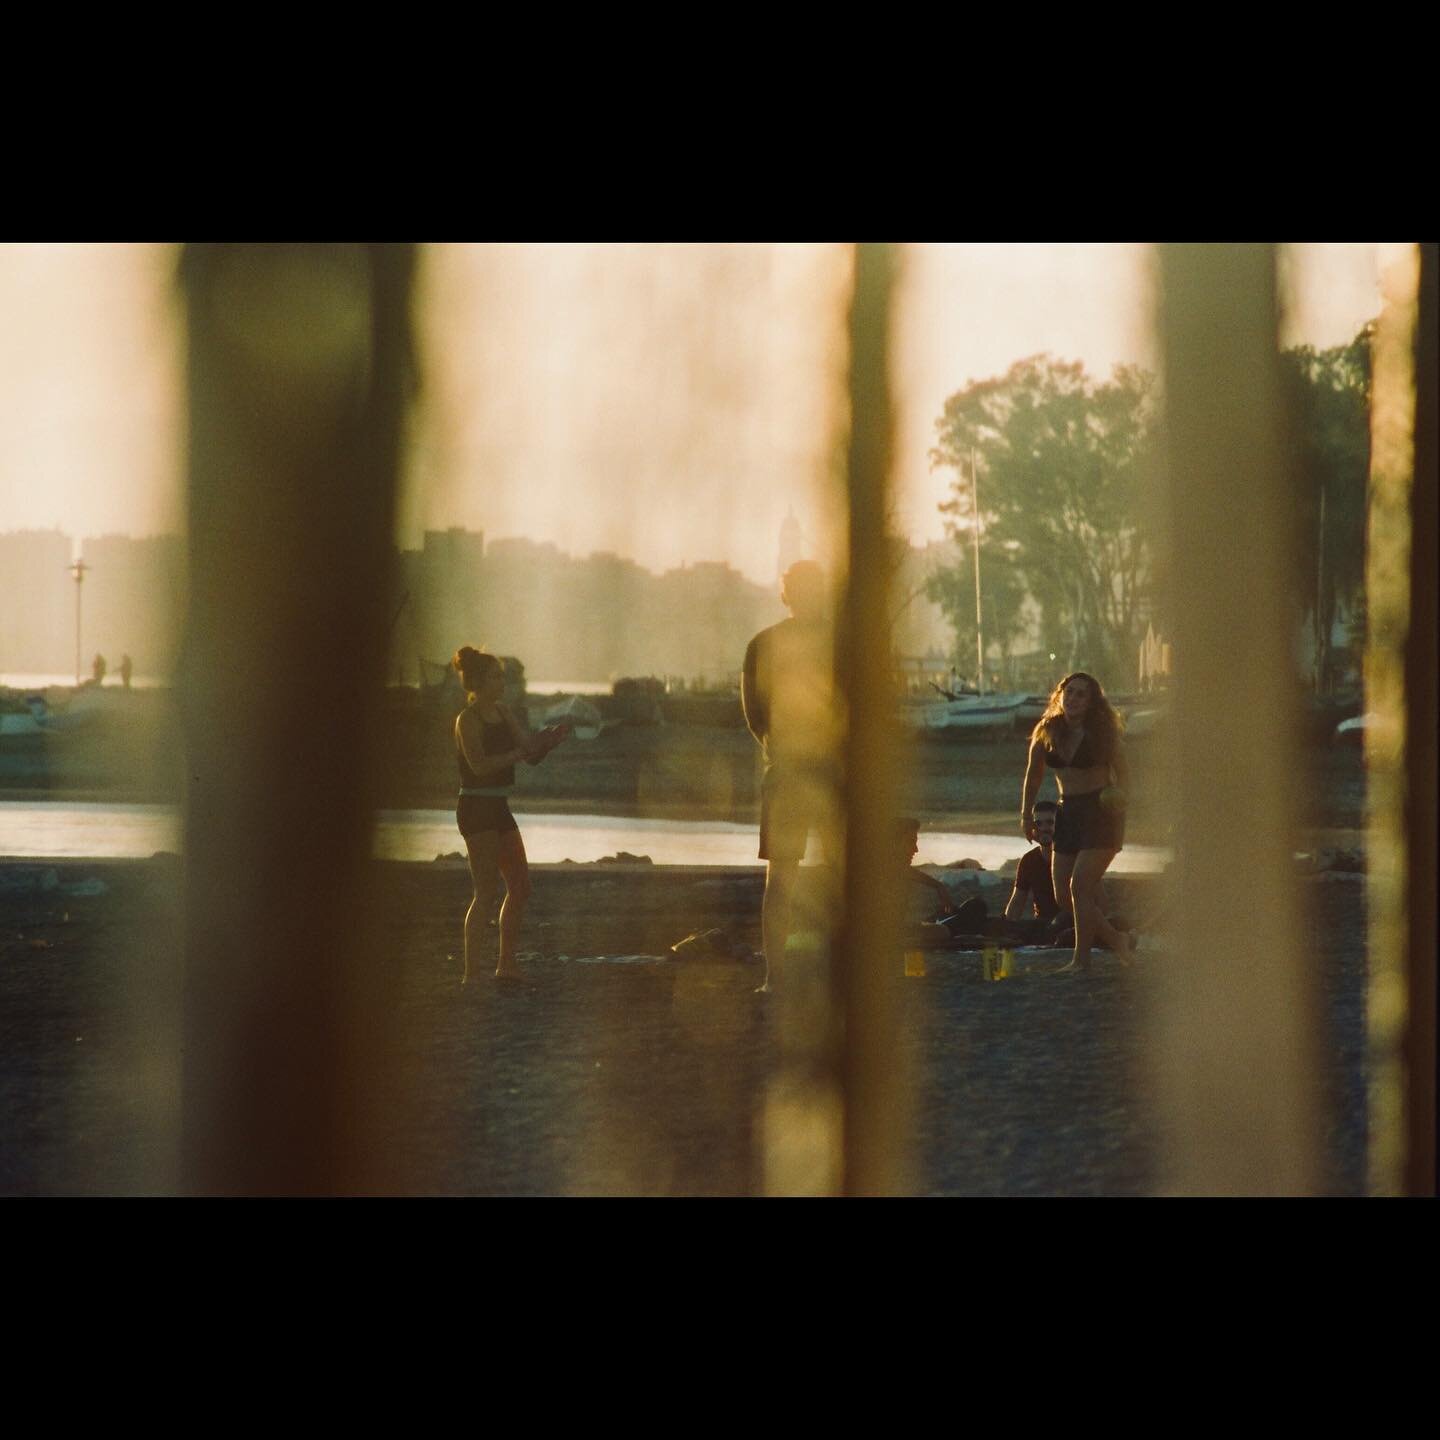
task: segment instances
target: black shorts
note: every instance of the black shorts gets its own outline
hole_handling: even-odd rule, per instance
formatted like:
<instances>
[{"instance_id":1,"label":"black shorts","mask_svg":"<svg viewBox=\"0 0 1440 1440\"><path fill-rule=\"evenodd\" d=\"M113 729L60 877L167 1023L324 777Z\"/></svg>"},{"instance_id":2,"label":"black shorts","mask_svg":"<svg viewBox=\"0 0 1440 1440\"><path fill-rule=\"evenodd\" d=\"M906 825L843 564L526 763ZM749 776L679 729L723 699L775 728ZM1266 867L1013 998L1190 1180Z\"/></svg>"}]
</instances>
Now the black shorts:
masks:
<instances>
[{"instance_id":1,"label":"black shorts","mask_svg":"<svg viewBox=\"0 0 1440 1440\"><path fill-rule=\"evenodd\" d=\"M805 854L809 832L813 828L820 832L827 861L838 862L837 795L833 772L828 766L772 765L765 768L762 783L759 859L800 862Z\"/></svg>"},{"instance_id":2,"label":"black shorts","mask_svg":"<svg viewBox=\"0 0 1440 1440\"><path fill-rule=\"evenodd\" d=\"M1077 796L1060 798L1058 809L1053 850L1061 854L1072 855L1084 850L1103 850L1118 851L1124 847L1124 808L1102 806L1100 797L1103 792L1098 791Z\"/></svg>"},{"instance_id":3,"label":"black shorts","mask_svg":"<svg viewBox=\"0 0 1440 1440\"><path fill-rule=\"evenodd\" d=\"M460 833L464 836L486 831L504 832L518 830L518 826L510 810L505 796L479 796L463 795L458 798L456 817Z\"/></svg>"}]
</instances>

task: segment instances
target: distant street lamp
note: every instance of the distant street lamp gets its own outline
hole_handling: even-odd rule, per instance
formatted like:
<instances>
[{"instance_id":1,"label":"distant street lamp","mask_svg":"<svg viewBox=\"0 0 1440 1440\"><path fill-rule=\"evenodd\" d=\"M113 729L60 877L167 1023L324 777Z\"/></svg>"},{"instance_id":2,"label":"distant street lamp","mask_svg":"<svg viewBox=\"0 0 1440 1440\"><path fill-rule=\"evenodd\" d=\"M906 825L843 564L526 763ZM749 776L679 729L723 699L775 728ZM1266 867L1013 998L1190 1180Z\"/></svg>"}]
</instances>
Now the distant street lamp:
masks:
<instances>
[{"instance_id":1,"label":"distant street lamp","mask_svg":"<svg viewBox=\"0 0 1440 1440\"><path fill-rule=\"evenodd\" d=\"M76 686L80 686L82 649L81 642L81 591L84 575L91 568L81 558L72 563L68 568L75 578L76 586L76 632L75 677Z\"/></svg>"}]
</instances>

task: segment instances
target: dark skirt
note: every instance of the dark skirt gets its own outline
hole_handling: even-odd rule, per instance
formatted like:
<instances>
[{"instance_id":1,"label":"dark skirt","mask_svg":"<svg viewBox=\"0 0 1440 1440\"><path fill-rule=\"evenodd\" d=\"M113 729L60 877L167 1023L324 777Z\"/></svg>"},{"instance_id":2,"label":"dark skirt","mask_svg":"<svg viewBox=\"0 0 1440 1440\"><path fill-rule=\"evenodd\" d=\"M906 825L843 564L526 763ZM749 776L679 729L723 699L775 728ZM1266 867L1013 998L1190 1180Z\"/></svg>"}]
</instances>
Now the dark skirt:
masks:
<instances>
[{"instance_id":1,"label":"dark skirt","mask_svg":"<svg viewBox=\"0 0 1440 1440\"><path fill-rule=\"evenodd\" d=\"M1077 854L1084 850L1105 850L1118 851L1123 847L1125 811L1120 806L1108 807L1101 804L1101 791L1081 795L1062 797L1058 806L1054 846L1055 851L1062 854Z\"/></svg>"},{"instance_id":2,"label":"dark skirt","mask_svg":"<svg viewBox=\"0 0 1440 1440\"><path fill-rule=\"evenodd\" d=\"M503 796L477 796L463 795L458 798L456 817L458 827L462 836L488 831L504 832L517 830L518 826L509 808L507 798Z\"/></svg>"}]
</instances>

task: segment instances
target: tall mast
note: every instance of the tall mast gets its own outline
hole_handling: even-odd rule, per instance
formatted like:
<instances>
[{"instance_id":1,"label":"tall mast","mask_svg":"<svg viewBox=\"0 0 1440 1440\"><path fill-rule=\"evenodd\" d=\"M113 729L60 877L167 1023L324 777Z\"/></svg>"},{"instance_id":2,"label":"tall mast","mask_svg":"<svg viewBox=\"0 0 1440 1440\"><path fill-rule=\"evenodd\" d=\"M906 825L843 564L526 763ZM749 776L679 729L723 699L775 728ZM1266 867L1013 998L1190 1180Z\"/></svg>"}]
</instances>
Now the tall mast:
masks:
<instances>
[{"instance_id":1,"label":"tall mast","mask_svg":"<svg viewBox=\"0 0 1440 1440\"><path fill-rule=\"evenodd\" d=\"M1322 477L1320 492L1317 552L1317 575L1315 613L1315 689L1317 694L1322 691L1324 683L1324 661L1326 650L1326 636L1323 618L1325 519L1326 493Z\"/></svg>"},{"instance_id":2,"label":"tall mast","mask_svg":"<svg viewBox=\"0 0 1440 1440\"><path fill-rule=\"evenodd\" d=\"M973 522L972 531L974 550L975 590L977 635L977 686L980 694L985 694L984 653L982 623L980 564L980 512L978 498L978 475L975 450L972 446L972 480Z\"/></svg>"}]
</instances>

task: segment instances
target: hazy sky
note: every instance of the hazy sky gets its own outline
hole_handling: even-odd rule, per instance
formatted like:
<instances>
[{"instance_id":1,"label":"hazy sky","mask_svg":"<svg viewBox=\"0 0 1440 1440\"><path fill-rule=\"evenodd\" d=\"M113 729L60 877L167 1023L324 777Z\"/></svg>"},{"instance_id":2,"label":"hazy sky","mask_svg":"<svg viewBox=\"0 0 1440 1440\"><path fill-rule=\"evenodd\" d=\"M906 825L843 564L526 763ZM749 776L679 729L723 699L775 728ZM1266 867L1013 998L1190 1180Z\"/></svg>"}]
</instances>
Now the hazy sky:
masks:
<instances>
[{"instance_id":1,"label":"hazy sky","mask_svg":"<svg viewBox=\"0 0 1440 1440\"><path fill-rule=\"evenodd\" d=\"M174 252L167 246L5 245L0 246L0 530L58 527L75 535L121 532L143 534L179 530L180 339L173 283Z\"/></svg>"},{"instance_id":2,"label":"hazy sky","mask_svg":"<svg viewBox=\"0 0 1440 1440\"><path fill-rule=\"evenodd\" d=\"M425 397L401 520L402 539L416 544L421 528L450 525L552 541L573 554L612 549L657 569L686 562L725 559L766 584L773 578L778 525L791 504L812 537L824 531L834 413L844 361L842 309L850 262L846 246L547 246L443 247L426 252L420 315ZM180 475L181 358L170 246L0 246L0 530L57 526L76 535L177 530L183 523ZM935 420L948 393L1039 351L1082 361L1099 377L1121 361L1153 365L1148 246L980 244L906 247L895 331L898 514L917 543L944 533L936 510L951 477L928 469ZM1290 261L1286 340L1338 345L1379 309L1376 245L1299 246Z\"/></svg>"}]
</instances>

